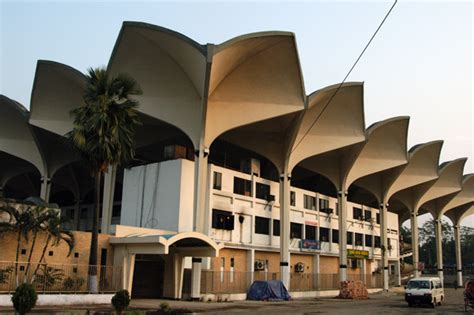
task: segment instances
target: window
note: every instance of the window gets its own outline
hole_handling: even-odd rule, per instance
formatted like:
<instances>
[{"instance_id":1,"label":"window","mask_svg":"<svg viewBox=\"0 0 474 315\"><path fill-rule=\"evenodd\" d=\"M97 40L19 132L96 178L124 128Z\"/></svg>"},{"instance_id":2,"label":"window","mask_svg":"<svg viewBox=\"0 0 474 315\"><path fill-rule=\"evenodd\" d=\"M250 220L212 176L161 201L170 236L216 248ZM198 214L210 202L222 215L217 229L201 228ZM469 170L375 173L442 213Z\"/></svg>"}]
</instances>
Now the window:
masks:
<instances>
[{"instance_id":1,"label":"window","mask_svg":"<svg viewBox=\"0 0 474 315\"><path fill-rule=\"evenodd\" d=\"M78 272L78 268L77 267L73 267L73 271L72 269L73 273L77 273Z\"/></svg>"},{"instance_id":2,"label":"window","mask_svg":"<svg viewBox=\"0 0 474 315\"><path fill-rule=\"evenodd\" d=\"M218 172L214 172L213 175L213 189L220 190L221 190L222 186L222 173Z\"/></svg>"},{"instance_id":3,"label":"window","mask_svg":"<svg viewBox=\"0 0 474 315\"><path fill-rule=\"evenodd\" d=\"M347 232L347 244L349 245L353 245L353 233L351 232Z\"/></svg>"},{"instance_id":4,"label":"window","mask_svg":"<svg viewBox=\"0 0 474 315\"><path fill-rule=\"evenodd\" d=\"M375 236L374 239L374 247L379 248L381 248L381 240L380 236Z\"/></svg>"},{"instance_id":5,"label":"window","mask_svg":"<svg viewBox=\"0 0 474 315\"><path fill-rule=\"evenodd\" d=\"M365 237L365 246L367 247L371 247L373 246L372 241L372 235L370 235L366 234Z\"/></svg>"},{"instance_id":6,"label":"window","mask_svg":"<svg viewBox=\"0 0 474 315\"><path fill-rule=\"evenodd\" d=\"M316 228L315 226L307 225L305 227L305 238L311 240L316 240Z\"/></svg>"},{"instance_id":7,"label":"window","mask_svg":"<svg viewBox=\"0 0 474 315\"><path fill-rule=\"evenodd\" d=\"M304 195L304 208L306 209L315 210L316 204L316 198L312 196L306 195Z\"/></svg>"},{"instance_id":8,"label":"window","mask_svg":"<svg viewBox=\"0 0 474 315\"><path fill-rule=\"evenodd\" d=\"M333 229L332 232L332 243L339 243L339 230Z\"/></svg>"},{"instance_id":9,"label":"window","mask_svg":"<svg viewBox=\"0 0 474 315\"><path fill-rule=\"evenodd\" d=\"M238 177L234 177L234 193L247 196L251 196L252 195L251 190L252 183L250 180L246 180Z\"/></svg>"},{"instance_id":10,"label":"window","mask_svg":"<svg viewBox=\"0 0 474 315\"><path fill-rule=\"evenodd\" d=\"M218 229L233 230L234 228L234 216L231 212L213 209L212 214L212 228Z\"/></svg>"},{"instance_id":11,"label":"window","mask_svg":"<svg viewBox=\"0 0 474 315\"><path fill-rule=\"evenodd\" d=\"M364 217L365 221L370 222L372 217L372 211L370 210L364 210Z\"/></svg>"},{"instance_id":12,"label":"window","mask_svg":"<svg viewBox=\"0 0 474 315\"><path fill-rule=\"evenodd\" d=\"M256 183L256 198L257 198L265 200L269 200L270 192L270 186L265 184L260 183Z\"/></svg>"},{"instance_id":13,"label":"window","mask_svg":"<svg viewBox=\"0 0 474 315\"><path fill-rule=\"evenodd\" d=\"M255 219L255 233L258 234L262 234L269 235L269 229L270 219L256 216Z\"/></svg>"},{"instance_id":14,"label":"window","mask_svg":"<svg viewBox=\"0 0 474 315\"><path fill-rule=\"evenodd\" d=\"M86 220L88 217L88 209L86 208L82 208L81 210L80 219L82 219Z\"/></svg>"},{"instance_id":15,"label":"window","mask_svg":"<svg viewBox=\"0 0 474 315\"><path fill-rule=\"evenodd\" d=\"M377 213L376 216L376 223L379 224L380 224L380 213Z\"/></svg>"},{"instance_id":16,"label":"window","mask_svg":"<svg viewBox=\"0 0 474 315\"><path fill-rule=\"evenodd\" d=\"M21 255L26 255L26 249L22 249L21 251Z\"/></svg>"},{"instance_id":17,"label":"window","mask_svg":"<svg viewBox=\"0 0 474 315\"><path fill-rule=\"evenodd\" d=\"M280 220L273 220L273 235L276 236L280 236Z\"/></svg>"},{"instance_id":18,"label":"window","mask_svg":"<svg viewBox=\"0 0 474 315\"><path fill-rule=\"evenodd\" d=\"M353 219L360 220L358 219L362 219L362 209L360 208L353 207Z\"/></svg>"},{"instance_id":19,"label":"window","mask_svg":"<svg viewBox=\"0 0 474 315\"><path fill-rule=\"evenodd\" d=\"M363 244L363 234L359 233L355 233L355 245L358 246L362 246Z\"/></svg>"},{"instance_id":20,"label":"window","mask_svg":"<svg viewBox=\"0 0 474 315\"><path fill-rule=\"evenodd\" d=\"M290 191L290 204L291 206L295 206L296 204L296 195L295 191Z\"/></svg>"},{"instance_id":21,"label":"window","mask_svg":"<svg viewBox=\"0 0 474 315\"><path fill-rule=\"evenodd\" d=\"M326 210L329 209L329 200L323 199L319 199L319 210L322 212L329 213L331 213Z\"/></svg>"},{"instance_id":22,"label":"window","mask_svg":"<svg viewBox=\"0 0 474 315\"><path fill-rule=\"evenodd\" d=\"M302 224L295 223L291 222L290 227L290 238L297 238L301 239L302 237Z\"/></svg>"},{"instance_id":23,"label":"window","mask_svg":"<svg viewBox=\"0 0 474 315\"><path fill-rule=\"evenodd\" d=\"M53 251L49 251L48 255L51 256L55 255L54 254L54 252Z\"/></svg>"},{"instance_id":24,"label":"window","mask_svg":"<svg viewBox=\"0 0 474 315\"><path fill-rule=\"evenodd\" d=\"M320 240L323 242L329 242L329 231L331 231L327 228L320 227Z\"/></svg>"},{"instance_id":25,"label":"window","mask_svg":"<svg viewBox=\"0 0 474 315\"><path fill-rule=\"evenodd\" d=\"M74 258L79 258L79 253L77 252L74 253Z\"/></svg>"},{"instance_id":26,"label":"window","mask_svg":"<svg viewBox=\"0 0 474 315\"><path fill-rule=\"evenodd\" d=\"M235 267L235 261L233 257L231 257L230 262L230 267L233 268Z\"/></svg>"}]
</instances>

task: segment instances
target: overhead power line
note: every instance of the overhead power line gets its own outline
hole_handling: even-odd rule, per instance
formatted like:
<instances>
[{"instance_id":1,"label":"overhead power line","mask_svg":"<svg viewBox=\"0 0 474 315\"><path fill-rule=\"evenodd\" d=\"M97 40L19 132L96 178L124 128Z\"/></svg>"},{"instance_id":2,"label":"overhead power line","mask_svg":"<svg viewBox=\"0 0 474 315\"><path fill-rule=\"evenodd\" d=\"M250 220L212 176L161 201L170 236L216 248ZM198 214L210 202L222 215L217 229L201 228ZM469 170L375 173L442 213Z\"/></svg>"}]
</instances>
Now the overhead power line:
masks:
<instances>
[{"instance_id":1,"label":"overhead power line","mask_svg":"<svg viewBox=\"0 0 474 315\"><path fill-rule=\"evenodd\" d=\"M398 1L399 0L395 0L394 2L375 31L358 57L349 70L344 78L323 108L319 114L315 118L309 127L301 138L292 149L291 153L293 153L299 145L311 130L324 112L330 104L355 67L377 34L391 13Z\"/></svg>"}]
</instances>

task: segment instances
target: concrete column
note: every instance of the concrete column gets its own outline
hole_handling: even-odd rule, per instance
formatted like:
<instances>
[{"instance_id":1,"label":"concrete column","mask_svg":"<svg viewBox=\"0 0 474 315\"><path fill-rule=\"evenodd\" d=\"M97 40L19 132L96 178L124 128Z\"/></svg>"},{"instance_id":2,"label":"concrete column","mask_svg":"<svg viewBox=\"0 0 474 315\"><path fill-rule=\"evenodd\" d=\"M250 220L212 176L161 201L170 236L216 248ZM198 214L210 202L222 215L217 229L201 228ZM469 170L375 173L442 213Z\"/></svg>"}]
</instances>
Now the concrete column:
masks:
<instances>
[{"instance_id":1,"label":"concrete column","mask_svg":"<svg viewBox=\"0 0 474 315\"><path fill-rule=\"evenodd\" d=\"M412 251L413 265L415 272L415 277L419 277L420 276L420 272L418 267L419 261L419 250L418 246L419 241L418 230L418 225L417 214L412 212L411 217L411 221L412 243Z\"/></svg>"},{"instance_id":2,"label":"concrete column","mask_svg":"<svg viewBox=\"0 0 474 315\"><path fill-rule=\"evenodd\" d=\"M207 148L201 147L200 150L195 151L195 167L194 190L194 228L193 230L207 235L209 234L208 221L208 212L209 212L206 208L206 193L208 177L207 175L209 150Z\"/></svg>"},{"instance_id":3,"label":"concrete column","mask_svg":"<svg viewBox=\"0 0 474 315\"><path fill-rule=\"evenodd\" d=\"M313 289L318 290L319 290L320 286L319 283L320 265L320 254L317 254L313 256Z\"/></svg>"},{"instance_id":4,"label":"concrete column","mask_svg":"<svg viewBox=\"0 0 474 315\"><path fill-rule=\"evenodd\" d=\"M388 250L387 227L387 209L388 205L385 201L380 204L379 210L380 208L380 233L382 245L382 256L383 278L383 287L385 291L389 291L389 277L388 254Z\"/></svg>"},{"instance_id":5,"label":"concrete column","mask_svg":"<svg viewBox=\"0 0 474 315\"><path fill-rule=\"evenodd\" d=\"M191 282L191 299L195 300L199 300L200 298L201 276L201 265L202 261L201 258L197 258L193 257L192 260Z\"/></svg>"},{"instance_id":6,"label":"concrete column","mask_svg":"<svg viewBox=\"0 0 474 315\"><path fill-rule=\"evenodd\" d=\"M438 271L438 275L442 283L444 283L443 264L442 242L442 226L440 218L435 219L435 233L436 251Z\"/></svg>"},{"instance_id":7,"label":"concrete column","mask_svg":"<svg viewBox=\"0 0 474 315\"><path fill-rule=\"evenodd\" d=\"M463 287L462 268L461 247L461 244L460 229L458 224L455 224L454 227L455 247L456 262L457 276L457 281L458 287Z\"/></svg>"},{"instance_id":8,"label":"concrete column","mask_svg":"<svg viewBox=\"0 0 474 315\"><path fill-rule=\"evenodd\" d=\"M339 261L340 265L339 267L340 281L347 281L347 209L346 205L347 201L347 191L343 190L338 191L339 223L338 221L339 227Z\"/></svg>"},{"instance_id":9,"label":"concrete column","mask_svg":"<svg viewBox=\"0 0 474 315\"><path fill-rule=\"evenodd\" d=\"M290 259L289 243L290 239L290 185L291 175L286 173L280 174L280 267L281 279L286 288L289 289L290 287L290 265L289 267Z\"/></svg>"},{"instance_id":10,"label":"concrete column","mask_svg":"<svg viewBox=\"0 0 474 315\"><path fill-rule=\"evenodd\" d=\"M122 270L123 274L123 278L122 283L123 289L127 290L131 295L132 293L133 277L134 272L135 260L135 254L131 254L125 253L123 257L123 268Z\"/></svg>"},{"instance_id":11,"label":"concrete column","mask_svg":"<svg viewBox=\"0 0 474 315\"><path fill-rule=\"evenodd\" d=\"M110 165L107 171L104 176L104 182L103 197L102 210L101 233L110 233L110 228L112 215L112 211L114 199L114 194L116 178L117 166L113 165Z\"/></svg>"},{"instance_id":12,"label":"concrete column","mask_svg":"<svg viewBox=\"0 0 474 315\"><path fill-rule=\"evenodd\" d=\"M51 178L47 177L48 176L45 176L41 177L41 183L40 198L47 202L49 202L51 186Z\"/></svg>"},{"instance_id":13,"label":"concrete column","mask_svg":"<svg viewBox=\"0 0 474 315\"><path fill-rule=\"evenodd\" d=\"M253 249L249 249L247 253L247 262L246 260L247 266L247 270L249 273L249 275L247 287L248 289L253 282L254 280L254 270L255 254L255 250Z\"/></svg>"},{"instance_id":14,"label":"concrete column","mask_svg":"<svg viewBox=\"0 0 474 315\"><path fill-rule=\"evenodd\" d=\"M399 259L396 264L395 266L396 270L395 269L396 275L396 280L397 286L401 287L401 264L400 259Z\"/></svg>"}]
</instances>

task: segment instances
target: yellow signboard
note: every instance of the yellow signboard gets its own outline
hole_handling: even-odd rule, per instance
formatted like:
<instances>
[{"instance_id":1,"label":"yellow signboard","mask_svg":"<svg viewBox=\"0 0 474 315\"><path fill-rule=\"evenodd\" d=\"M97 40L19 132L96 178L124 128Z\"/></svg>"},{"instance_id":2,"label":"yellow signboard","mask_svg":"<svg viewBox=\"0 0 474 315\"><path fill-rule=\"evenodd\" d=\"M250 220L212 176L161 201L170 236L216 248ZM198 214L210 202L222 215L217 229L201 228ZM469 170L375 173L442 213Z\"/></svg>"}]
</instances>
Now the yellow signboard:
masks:
<instances>
[{"instance_id":1,"label":"yellow signboard","mask_svg":"<svg viewBox=\"0 0 474 315\"><path fill-rule=\"evenodd\" d=\"M364 250L347 249L347 256L353 258L365 258L365 259L369 258L369 252Z\"/></svg>"}]
</instances>

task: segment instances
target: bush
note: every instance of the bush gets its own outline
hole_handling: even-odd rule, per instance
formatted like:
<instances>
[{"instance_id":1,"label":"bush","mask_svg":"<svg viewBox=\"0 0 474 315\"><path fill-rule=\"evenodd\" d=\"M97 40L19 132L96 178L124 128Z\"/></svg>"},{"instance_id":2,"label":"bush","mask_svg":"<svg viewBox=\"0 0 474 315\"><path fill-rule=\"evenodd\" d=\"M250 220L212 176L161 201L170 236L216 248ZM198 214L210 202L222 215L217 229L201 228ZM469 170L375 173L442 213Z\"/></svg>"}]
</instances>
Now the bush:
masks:
<instances>
[{"instance_id":1,"label":"bush","mask_svg":"<svg viewBox=\"0 0 474 315\"><path fill-rule=\"evenodd\" d=\"M11 299L13 303L15 310L21 315L25 314L31 310L36 304L37 300L37 295L35 290L31 284L27 283L23 283L17 287Z\"/></svg>"},{"instance_id":2,"label":"bush","mask_svg":"<svg viewBox=\"0 0 474 315\"><path fill-rule=\"evenodd\" d=\"M112 298L111 302L113 306L117 313L118 314L119 314L129 306L130 300L130 296L128 291L126 290L118 290Z\"/></svg>"}]
</instances>

